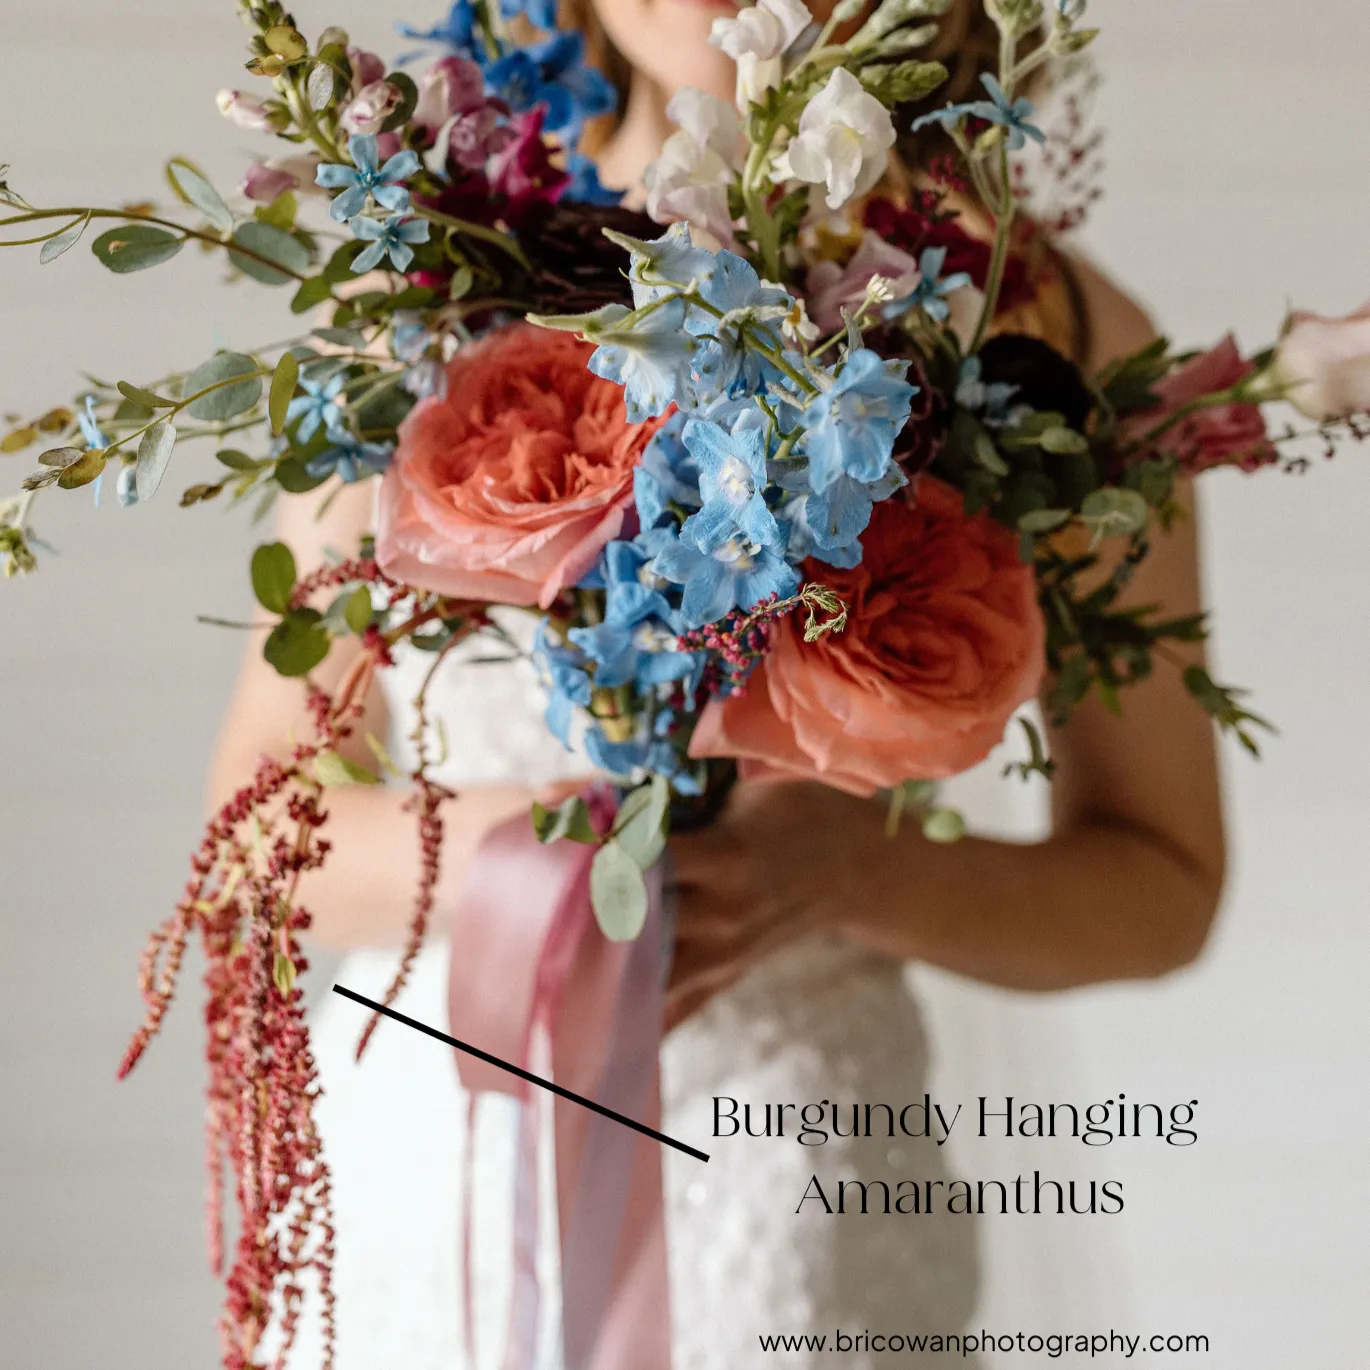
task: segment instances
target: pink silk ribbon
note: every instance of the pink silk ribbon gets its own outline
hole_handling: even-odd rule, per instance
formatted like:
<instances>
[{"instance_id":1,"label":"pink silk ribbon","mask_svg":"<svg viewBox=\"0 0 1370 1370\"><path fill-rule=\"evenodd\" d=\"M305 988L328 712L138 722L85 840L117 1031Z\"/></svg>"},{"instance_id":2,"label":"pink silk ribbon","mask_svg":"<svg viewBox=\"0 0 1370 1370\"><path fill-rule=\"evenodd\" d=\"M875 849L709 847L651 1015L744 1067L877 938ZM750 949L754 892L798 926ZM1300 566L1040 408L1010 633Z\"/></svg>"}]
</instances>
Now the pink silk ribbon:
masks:
<instances>
[{"instance_id":1,"label":"pink silk ribbon","mask_svg":"<svg viewBox=\"0 0 1370 1370\"><path fill-rule=\"evenodd\" d=\"M588 873L595 848L566 840L540 845L526 816L515 817L489 833L472 861L452 923L449 1013L453 1036L647 1125L660 1127L659 1062L665 969L662 888L659 867L648 875L649 911L643 933L632 942L612 943L599 931L590 902ZM670 1327L659 1142L557 1096L553 1111L562 1293L562 1334L564 1370L668 1370L670 1366ZM459 1051L458 1073L469 1092L495 1091L521 1099L514 1188L513 1279L504 1370L532 1370L536 1363L541 1292L537 1268L539 1218L538 1157L540 1091L510 1073ZM463 1235L468 1353L472 1355L471 1180L476 1134L468 1129Z\"/></svg>"}]
</instances>

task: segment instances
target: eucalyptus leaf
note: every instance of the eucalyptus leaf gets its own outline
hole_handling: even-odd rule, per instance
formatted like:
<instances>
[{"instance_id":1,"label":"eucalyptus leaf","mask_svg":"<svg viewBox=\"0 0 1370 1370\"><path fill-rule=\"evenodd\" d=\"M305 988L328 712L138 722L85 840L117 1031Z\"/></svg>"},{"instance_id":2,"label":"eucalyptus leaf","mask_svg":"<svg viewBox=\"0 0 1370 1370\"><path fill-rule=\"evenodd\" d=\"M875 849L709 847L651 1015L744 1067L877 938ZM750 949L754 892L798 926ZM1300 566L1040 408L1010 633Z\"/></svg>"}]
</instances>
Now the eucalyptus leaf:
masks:
<instances>
[{"instance_id":1,"label":"eucalyptus leaf","mask_svg":"<svg viewBox=\"0 0 1370 1370\"><path fill-rule=\"evenodd\" d=\"M162 420L147 430L140 441L134 477L138 500L145 503L154 496L164 476L176 442L177 430L169 421Z\"/></svg>"},{"instance_id":2,"label":"eucalyptus leaf","mask_svg":"<svg viewBox=\"0 0 1370 1370\"><path fill-rule=\"evenodd\" d=\"M297 580L297 571L295 559L289 547L281 541L259 545L254 552L251 562L251 577L254 594L263 607L275 614L285 614Z\"/></svg>"},{"instance_id":3,"label":"eucalyptus leaf","mask_svg":"<svg viewBox=\"0 0 1370 1370\"><path fill-rule=\"evenodd\" d=\"M588 808L584 799L578 794L567 798L553 811L538 803L532 805L532 822L537 841L547 844L563 838L586 844L597 842L598 837L591 822Z\"/></svg>"},{"instance_id":4,"label":"eucalyptus leaf","mask_svg":"<svg viewBox=\"0 0 1370 1370\"><path fill-rule=\"evenodd\" d=\"M1091 492L1081 503L1081 517L1097 528L1100 534L1107 536L1126 536L1140 531L1146 527L1149 511L1146 501L1138 491L1113 487L1107 487Z\"/></svg>"},{"instance_id":5,"label":"eucalyptus leaf","mask_svg":"<svg viewBox=\"0 0 1370 1370\"><path fill-rule=\"evenodd\" d=\"M233 228L233 215L219 194L196 169L181 159L173 159L167 166L167 175L186 200L203 214L205 218L215 229L225 233Z\"/></svg>"},{"instance_id":6,"label":"eucalyptus leaf","mask_svg":"<svg viewBox=\"0 0 1370 1370\"><path fill-rule=\"evenodd\" d=\"M1060 527L1070 519L1069 510L1044 508L1026 511L1017 519L1017 526L1021 531L1036 535L1048 533Z\"/></svg>"},{"instance_id":7,"label":"eucalyptus leaf","mask_svg":"<svg viewBox=\"0 0 1370 1370\"><path fill-rule=\"evenodd\" d=\"M321 275L308 278L300 286L291 302L291 312L298 314L304 313L331 298L332 286L326 277Z\"/></svg>"},{"instance_id":8,"label":"eucalyptus leaf","mask_svg":"<svg viewBox=\"0 0 1370 1370\"><path fill-rule=\"evenodd\" d=\"M256 471L262 467L263 463L240 451L232 449L222 449L215 454L218 461L225 466L235 471L246 472Z\"/></svg>"},{"instance_id":9,"label":"eucalyptus leaf","mask_svg":"<svg viewBox=\"0 0 1370 1370\"><path fill-rule=\"evenodd\" d=\"M359 331L333 327L321 327L313 330L313 335L328 343L356 351L363 351L367 344L366 336Z\"/></svg>"},{"instance_id":10,"label":"eucalyptus leaf","mask_svg":"<svg viewBox=\"0 0 1370 1370\"><path fill-rule=\"evenodd\" d=\"M230 246L230 256L235 266L249 276L266 285L285 284L304 275L310 264L309 252L293 234L277 226L254 219L241 224L233 234L232 242L245 251L236 251Z\"/></svg>"},{"instance_id":11,"label":"eucalyptus leaf","mask_svg":"<svg viewBox=\"0 0 1370 1370\"><path fill-rule=\"evenodd\" d=\"M175 256L184 245L185 239L155 225L132 223L110 229L98 236L91 245L92 252L105 267L118 274L126 274L153 267Z\"/></svg>"},{"instance_id":12,"label":"eucalyptus leaf","mask_svg":"<svg viewBox=\"0 0 1370 1370\"><path fill-rule=\"evenodd\" d=\"M84 455L83 449L67 446L46 450L37 459L42 466L64 469L70 466Z\"/></svg>"},{"instance_id":13,"label":"eucalyptus leaf","mask_svg":"<svg viewBox=\"0 0 1370 1370\"><path fill-rule=\"evenodd\" d=\"M339 786L353 783L368 784L379 784L379 778L375 773L334 751L320 752L313 762L314 777L324 786Z\"/></svg>"},{"instance_id":14,"label":"eucalyptus leaf","mask_svg":"<svg viewBox=\"0 0 1370 1370\"><path fill-rule=\"evenodd\" d=\"M596 853L591 864L589 882L592 906L599 925L605 936L612 941L627 941L639 936L644 925L648 907L648 893L642 870L632 856L614 839L610 839Z\"/></svg>"},{"instance_id":15,"label":"eucalyptus leaf","mask_svg":"<svg viewBox=\"0 0 1370 1370\"><path fill-rule=\"evenodd\" d=\"M627 796L615 821L614 837L644 872L649 869L661 855L666 843L666 819L669 803L669 785L663 776L653 775L650 781Z\"/></svg>"},{"instance_id":16,"label":"eucalyptus leaf","mask_svg":"<svg viewBox=\"0 0 1370 1370\"><path fill-rule=\"evenodd\" d=\"M57 483L61 488L70 489L79 488L95 480L103 471L106 461L105 451L98 449L88 449L82 453L78 459L65 466L57 477Z\"/></svg>"},{"instance_id":17,"label":"eucalyptus leaf","mask_svg":"<svg viewBox=\"0 0 1370 1370\"><path fill-rule=\"evenodd\" d=\"M187 411L194 418L208 422L223 422L253 407L260 399L262 387L258 364L247 356L226 351L215 356L192 372L185 383L185 393L192 396L203 390L210 390L188 404ZM237 377L245 378L236 383L226 384Z\"/></svg>"},{"instance_id":18,"label":"eucalyptus leaf","mask_svg":"<svg viewBox=\"0 0 1370 1370\"><path fill-rule=\"evenodd\" d=\"M174 408L177 402L124 381L118 381L117 388L127 399L146 410L150 411L160 408Z\"/></svg>"},{"instance_id":19,"label":"eucalyptus leaf","mask_svg":"<svg viewBox=\"0 0 1370 1370\"><path fill-rule=\"evenodd\" d=\"M297 457L291 456L278 460L273 474L277 485L286 492L292 494L306 493L323 484L328 478L327 474L311 475L303 462Z\"/></svg>"},{"instance_id":20,"label":"eucalyptus leaf","mask_svg":"<svg viewBox=\"0 0 1370 1370\"><path fill-rule=\"evenodd\" d=\"M39 258L40 264L47 264L63 254L79 241L92 217L88 212L76 222L60 233L44 241L40 249Z\"/></svg>"},{"instance_id":21,"label":"eucalyptus leaf","mask_svg":"<svg viewBox=\"0 0 1370 1370\"><path fill-rule=\"evenodd\" d=\"M324 111L333 101L337 79L335 69L325 62L317 62L311 68L306 83L306 92L310 108L316 112Z\"/></svg>"},{"instance_id":22,"label":"eucalyptus leaf","mask_svg":"<svg viewBox=\"0 0 1370 1370\"><path fill-rule=\"evenodd\" d=\"M324 660L328 653L330 642L328 634L320 625L321 615L315 610L306 608L292 611L269 634L263 649L264 658L280 674L287 677L298 677L306 674Z\"/></svg>"},{"instance_id":23,"label":"eucalyptus leaf","mask_svg":"<svg viewBox=\"0 0 1370 1370\"><path fill-rule=\"evenodd\" d=\"M401 72L391 72L385 78L387 83L398 91L400 97L396 107L382 125L380 132L392 132L400 129L407 125L417 107L419 96L418 87L411 77Z\"/></svg>"},{"instance_id":24,"label":"eucalyptus leaf","mask_svg":"<svg viewBox=\"0 0 1370 1370\"><path fill-rule=\"evenodd\" d=\"M1083 453L1089 450L1088 439L1082 434L1062 424L1047 428L1040 436L1039 441L1041 447L1050 453L1061 455Z\"/></svg>"},{"instance_id":25,"label":"eucalyptus leaf","mask_svg":"<svg viewBox=\"0 0 1370 1370\"><path fill-rule=\"evenodd\" d=\"M343 614L346 623L353 633L361 636L371 624L373 615L373 607L370 591L364 586L358 586L346 599Z\"/></svg>"},{"instance_id":26,"label":"eucalyptus leaf","mask_svg":"<svg viewBox=\"0 0 1370 1370\"><path fill-rule=\"evenodd\" d=\"M271 380L268 403L268 412L273 433L278 435L284 430L288 407L294 396L299 374L299 362L290 352L284 352L278 361Z\"/></svg>"}]
</instances>

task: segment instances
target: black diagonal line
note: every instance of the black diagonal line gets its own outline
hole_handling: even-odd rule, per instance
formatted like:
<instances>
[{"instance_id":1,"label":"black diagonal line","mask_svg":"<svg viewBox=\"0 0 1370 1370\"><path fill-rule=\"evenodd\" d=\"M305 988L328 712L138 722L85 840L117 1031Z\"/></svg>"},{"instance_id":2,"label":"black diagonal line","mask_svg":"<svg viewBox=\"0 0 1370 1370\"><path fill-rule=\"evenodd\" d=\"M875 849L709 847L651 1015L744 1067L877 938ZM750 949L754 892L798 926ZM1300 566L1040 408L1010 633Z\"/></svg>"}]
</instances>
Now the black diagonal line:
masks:
<instances>
[{"instance_id":1,"label":"black diagonal line","mask_svg":"<svg viewBox=\"0 0 1370 1370\"><path fill-rule=\"evenodd\" d=\"M335 983L332 987L335 992L376 1012L408 1026L555 1094L699 1160L707 1163L711 1157L702 1151L670 1137L637 1121L438 1030Z\"/></svg>"}]
</instances>

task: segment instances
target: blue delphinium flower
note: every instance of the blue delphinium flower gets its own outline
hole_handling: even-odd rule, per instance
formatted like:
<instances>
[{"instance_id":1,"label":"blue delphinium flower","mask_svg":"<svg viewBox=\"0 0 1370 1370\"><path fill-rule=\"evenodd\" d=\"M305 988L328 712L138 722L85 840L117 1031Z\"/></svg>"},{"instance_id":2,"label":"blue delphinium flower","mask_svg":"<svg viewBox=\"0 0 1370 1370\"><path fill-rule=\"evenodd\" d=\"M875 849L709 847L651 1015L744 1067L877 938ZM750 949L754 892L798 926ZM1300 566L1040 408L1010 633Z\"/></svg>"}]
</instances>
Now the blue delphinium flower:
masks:
<instances>
[{"instance_id":1,"label":"blue delphinium flower","mask_svg":"<svg viewBox=\"0 0 1370 1370\"><path fill-rule=\"evenodd\" d=\"M840 476L822 493L803 492L782 504L777 515L788 531L787 556L795 564L810 556L833 566L849 569L859 564L862 557L860 538L870 521L873 504L887 498L908 482L898 466L893 466L881 480L869 483L858 482L847 476ZM804 478L803 473L795 473L782 481L783 485L799 488Z\"/></svg>"},{"instance_id":2,"label":"blue delphinium flower","mask_svg":"<svg viewBox=\"0 0 1370 1370\"><path fill-rule=\"evenodd\" d=\"M535 27L544 30L551 30L557 28L557 11L556 0L500 0L499 8L502 17L509 20L523 16Z\"/></svg>"},{"instance_id":3,"label":"blue delphinium flower","mask_svg":"<svg viewBox=\"0 0 1370 1370\"><path fill-rule=\"evenodd\" d=\"M387 255L396 270L405 271L412 263L415 254L410 244L428 242L430 229L427 220L392 215L383 221L359 216L351 220L351 227L355 237L370 244L351 262L354 273L361 274L380 265Z\"/></svg>"},{"instance_id":4,"label":"blue delphinium flower","mask_svg":"<svg viewBox=\"0 0 1370 1370\"><path fill-rule=\"evenodd\" d=\"M396 29L403 36L412 40L437 44L456 54L471 56L475 51L475 9L469 0L454 0L444 21L426 30L421 30L404 23L397 24ZM413 60L418 54L407 54L401 61Z\"/></svg>"},{"instance_id":5,"label":"blue delphinium flower","mask_svg":"<svg viewBox=\"0 0 1370 1370\"><path fill-rule=\"evenodd\" d=\"M110 445L110 440L99 427L95 412L95 398L88 395L84 400L83 410L78 412L77 421L79 429L89 449L103 450Z\"/></svg>"},{"instance_id":6,"label":"blue delphinium flower","mask_svg":"<svg viewBox=\"0 0 1370 1370\"><path fill-rule=\"evenodd\" d=\"M674 783L679 766L679 759L670 743L648 732L627 741L610 741L599 725L595 724L586 732L584 749L592 764L611 775L627 777L644 770L665 776Z\"/></svg>"},{"instance_id":7,"label":"blue delphinium flower","mask_svg":"<svg viewBox=\"0 0 1370 1370\"><path fill-rule=\"evenodd\" d=\"M606 188L599 180L597 167L594 161L578 151L571 151L566 159L566 170L570 178L562 193L562 201L594 205L617 205L622 201L623 192Z\"/></svg>"},{"instance_id":8,"label":"blue delphinium flower","mask_svg":"<svg viewBox=\"0 0 1370 1370\"><path fill-rule=\"evenodd\" d=\"M543 619L536 630L532 650L533 659L548 688L548 704L545 717L549 730L566 748L571 746L571 726L576 708L588 708L592 697L590 672L591 662L582 651L559 640L549 630L549 620Z\"/></svg>"},{"instance_id":9,"label":"blue delphinium flower","mask_svg":"<svg viewBox=\"0 0 1370 1370\"><path fill-rule=\"evenodd\" d=\"M680 300L668 300L640 318L633 318L625 306L611 305L600 311L592 336L600 344L587 363L592 372L623 386L628 422L638 423L661 414L675 402L688 398L690 383L689 370L693 341L683 327L685 307Z\"/></svg>"},{"instance_id":10,"label":"blue delphinium flower","mask_svg":"<svg viewBox=\"0 0 1370 1370\"><path fill-rule=\"evenodd\" d=\"M600 72L584 63L585 36L577 30L555 33L543 41L526 48L512 50L491 63L485 71L490 92L507 103L515 112L527 111L538 105L545 106L544 127L552 132L579 127L586 119L612 112L618 101L612 84Z\"/></svg>"},{"instance_id":11,"label":"blue delphinium flower","mask_svg":"<svg viewBox=\"0 0 1370 1370\"><path fill-rule=\"evenodd\" d=\"M287 422L299 421L296 437L300 442L307 443L321 427L331 431L340 427L342 420L342 412L336 401L345 384L345 376L339 371L324 383L301 377L300 387L305 393L291 400L287 409Z\"/></svg>"},{"instance_id":12,"label":"blue delphinium flower","mask_svg":"<svg viewBox=\"0 0 1370 1370\"><path fill-rule=\"evenodd\" d=\"M774 594L784 598L796 592L800 583L798 573L772 548L745 542L741 537L734 537L709 553L701 552L694 543L676 536L651 560L651 569L666 579L684 587L680 613L686 628L700 628L721 618L733 608L749 609Z\"/></svg>"},{"instance_id":13,"label":"blue delphinium flower","mask_svg":"<svg viewBox=\"0 0 1370 1370\"><path fill-rule=\"evenodd\" d=\"M330 446L307 461L306 470L315 478L336 474L347 484L385 470L391 459L393 450L389 445L363 441L346 429L328 429L327 436Z\"/></svg>"},{"instance_id":14,"label":"blue delphinium flower","mask_svg":"<svg viewBox=\"0 0 1370 1370\"><path fill-rule=\"evenodd\" d=\"M354 166L337 163L323 163L316 170L316 183L322 187L341 190L330 205L330 216L339 222L348 222L364 210L369 196L392 214L407 214L410 208L410 194L403 182L420 168L420 159L414 151L405 149L391 156L383 166L379 165L378 139L375 134L363 134L350 137L348 147Z\"/></svg>"},{"instance_id":15,"label":"blue delphinium flower","mask_svg":"<svg viewBox=\"0 0 1370 1370\"><path fill-rule=\"evenodd\" d=\"M950 313L946 296L972 283L970 275L961 271L941 279L941 273L947 253L946 247L924 248L919 261L919 281L910 293L884 306L883 312L885 319L893 319L918 307L933 320L945 321Z\"/></svg>"},{"instance_id":16,"label":"blue delphinium flower","mask_svg":"<svg viewBox=\"0 0 1370 1370\"><path fill-rule=\"evenodd\" d=\"M783 536L765 499L767 447L764 435L755 428L743 428L730 433L713 422L690 421L684 428L683 443L697 463L702 507L684 522L680 536L694 544L701 552L710 553L736 537L746 542L779 550L783 547Z\"/></svg>"},{"instance_id":17,"label":"blue delphinium flower","mask_svg":"<svg viewBox=\"0 0 1370 1370\"><path fill-rule=\"evenodd\" d=\"M677 410L668 418L649 443L634 474L634 496L640 524L645 529L653 529L667 514L671 505L693 510L700 507L699 474L696 461L680 438L690 417L684 410Z\"/></svg>"},{"instance_id":18,"label":"blue delphinium flower","mask_svg":"<svg viewBox=\"0 0 1370 1370\"><path fill-rule=\"evenodd\" d=\"M882 479L890 467L895 438L907 421L915 388L903 379L908 363L903 361L887 361L864 347L849 354L842 370L830 388L813 399L801 416L806 429L804 448L808 455L810 488L821 494L843 473L864 484Z\"/></svg>"},{"instance_id":19,"label":"blue delphinium flower","mask_svg":"<svg viewBox=\"0 0 1370 1370\"><path fill-rule=\"evenodd\" d=\"M1023 147L1028 137L1039 143L1046 143L1046 134L1028 120L1036 110L1032 102L1022 97L1010 102L1000 83L992 74L984 73L980 79L990 96L990 100L949 105L919 117L911 126L913 132L934 122L948 129L967 116L977 117L1007 129L1006 145L1011 151Z\"/></svg>"},{"instance_id":20,"label":"blue delphinium flower","mask_svg":"<svg viewBox=\"0 0 1370 1370\"><path fill-rule=\"evenodd\" d=\"M978 415L985 424L996 427L1007 423L1011 417L1009 403L1019 389L1018 385L1004 382L985 382L982 378L982 364L979 356L964 358L960 370L955 395L956 403Z\"/></svg>"},{"instance_id":21,"label":"blue delphinium flower","mask_svg":"<svg viewBox=\"0 0 1370 1370\"><path fill-rule=\"evenodd\" d=\"M709 281L717 268L717 254L693 245L689 227L683 220L672 224L662 236L655 240L641 240L610 230L605 230L605 236L630 253L629 278L632 288L635 307L639 308L675 290L685 288L694 283L702 286Z\"/></svg>"},{"instance_id":22,"label":"blue delphinium flower","mask_svg":"<svg viewBox=\"0 0 1370 1370\"><path fill-rule=\"evenodd\" d=\"M702 309L690 309L686 327L700 340L694 355L693 371L701 393L728 396L757 393L780 374L754 347L747 346L743 336L748 326L759 332L776 352L784 347L776 326L795 304L784 288L762 282L752 266L734 253L722 250L715 254L714 269L698 282L699 295L723 317Z\"/></svg>"}]
</instances>

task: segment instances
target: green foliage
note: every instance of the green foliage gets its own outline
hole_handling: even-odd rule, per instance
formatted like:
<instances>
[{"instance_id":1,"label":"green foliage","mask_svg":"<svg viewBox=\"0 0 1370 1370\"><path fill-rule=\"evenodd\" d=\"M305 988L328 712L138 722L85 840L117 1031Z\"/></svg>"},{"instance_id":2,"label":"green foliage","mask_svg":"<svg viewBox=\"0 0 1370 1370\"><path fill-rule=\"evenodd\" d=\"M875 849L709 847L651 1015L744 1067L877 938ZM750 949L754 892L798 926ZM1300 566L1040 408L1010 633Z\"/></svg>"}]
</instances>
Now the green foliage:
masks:
<instances>
[{"instance_id":1,"label":"green foliage","mask_svg":"<svg viewBox=\"0 0 1370 1370\"><path fill-rule=\"evenodd\" d=\"M211 225L222 234L232 230L234 220L233 215L224 201L199 171L184 159L176 158L167 164L167 178L184 201L200 211Z\"/></svg>"},{"instance_id":2,"label":"green foliage","mask_svg":"<svg viewBox=\"0 0 1370 1370\"><path fill-rule=\"evenodd\" d=\"M399 92L400 97L395 109L381 126L381 132L392 132L403 128L412 117L418 103L419 93L416 83L405 73L396 71L387 74L385 79L388 84Z\"/></svg>"},{"instance_id":3,"label":"green foliage","mask_svg":"<svg viewBox=\"0 0 1370 1370\"><path fill-rule=\"evenodd\" d=\"M74 460L63 466L56 478L56 482L62 489L75 489L93 482L103 471L107 460L106 453L99 449L90 449L83 452Z\"/></svg>"},{"instance_id":4,"label":"green foliage","mask_svg":"<svg viewBox=\"0 0 1370 1370\"><path fill-rule=\"evenodd\" d=\"M262 390L261 368L249 357L229 351L218 354L194 370L185 382L185 394L199 396L187 405L187 412L194 418L208 422L223 422L253 407L260 398Z\"/></svg>"},{"instance_id":5,"label":"green foliage","mask_svg":"<svg viewBox=\"0 0 1370 1370\"><path fill-rule=\"evenodd\" d=\"M259 603L270 612L284 615L288 610L292 593L297 582L297 566L291 549L282 541L259 545L255 550L251 562L251 579L254 593Z\"/></svg>"},{"instance_id":6,"label":"green foliage","mask_svg":"<svg viewBox=\"0 0 1370 1370\"><path fill-rule=\"evenodd\" d=\"M598 923L605 936L612 941L631 940L640 934L645 922L648 906L648 893L642 869L634 858L616 838L610 838L596 852L590 867L590 891L593 909Z\"/></svg>"},{"instance_id":7,"label":"green foliage","mask_svg":"<svg viewBox=\"0 0 1370 1370\"><path fill-rule=\"evenodd\" d=\"M285 428L288 407L295 393L300 369L298 360L289 352L284 352L278 361L271 380L268 404L268 411L272 432L279 435Z\"/></svg>"},{"instance_id":8,"label":"green foliage","mask_svg":"<svg viewBox=\"0 0 1370 1370\"><path fill-rule=\"evenodd\" d=\"M148 415L157 408L175 408L178 402L124 381L120 381L115 384L118 391L140 409L146 411ZM134 415L135 420L139 416Z\"/></svg>"},{"instance_id":9,"label":"green foliage","mask_svg":"<svg viewBox=\"0 0 1370 1370\"><path fill-rule=\"evenodd\" d=\"M1274 733L1274 726L1263 718L1246 710L1239 701L1249 692L1228 686L1217 685L1202 667L1195 665L1184 670L1183 679L1186 689L1199 705L1212 716L1224 732L1232 732L1251 755L1259 757L1259 747L1252 733L1253 726Z\"/></svg>"},{"instance_id":10,"label":"green foliage","mask_svg":"<svg viewBox=\"0 0 1370 1370\"><path fill-rule=\"evenodd\" d=\"M139 501L144 502L151 499L158 489L169 463L177 438L177 430L168 420L162 420L150 427L144 434L139 445L135 473L135 486Z\"/></svg>"},{"instance_id":11,"label":"green foliage","mask_svg":"<svg viewBox=\"0 0 1370 1370\"><path fill-rule=\"evenodd\" d=\"M43 242L39 256L40 264L47 264L63 254L79 241L91 219L92 215L88 211L66 229Z\"/></svg>"},{"instance_id":12,"label":"green foliage","mask_svg":"<svg viewBox=\"0 0 1370 1370\"><path fill-rule=\"evenodd\" d=\"M922 830L924 837L931 841L941 844L948 844L956 842L964 835L965 827L964 818L960 812L947 806L936 806L931 808L923 815Z\"/></svg>"},{"instance_id":13,"label":"green foliage","mask_svg":"<svg viewBox=\"0 0 1370 1370\"><path fill-rule=\"evenodd\" d=\"M621 803L611 834L644 872L660 858L664 849L667 835L670 791L668 782L659 775L653 775L647 783L630 792Z\"/></svg>"},{"instance_id":14,"label":"green foliage","mask_svg":"<svg viewBox=\"0 0 1370 1370\"><path fill-rule=\"evenodd\" d=\"M556 809L550 810L538 802L533 804L531 812L532 824L538 841L545 844L565 838L569 840L585 844L597 843L600 839L593 827L585 800L580 795L574 795L563 801Z\"/></svg>"},{"instance_id":15,"label":"green foliage","mask_svg":"<svg viewBox=\"0 0 1370 1370\"><path fill-rule=\"evenodd\" d=\"M1048 755L1041 733L1030 719L1020 715L1018 720L1025 734L1029 747L1029 757L1027 761L1011 762L1005 765L1002 772L1004 778L1014 775L1025 781L1035 774L1049 781L1054 777L1055 763Z\"/></svg>"},{"instance_id":16,"label":"green foliage","mask_svg":"<svg viewBox=\"0 0 1370 1370\"><path fill-rule=\"evenodd\" d=\"M108 230L97 237L91 245L92 252L107 269L119 274L126 274L153 267L175 256L184 245L185 239L159 226L140 223L129 223Z\"/></svg>"},{"instance_id":17,"label":"green foliage","mask_svg":"<svg viewBox=\"0 0 1370 1370\"><path fill-rule=\"evenodd\" d=\"M310 253L294 234L272 224L255 219L240 224L234 232L231 240L241 251L230 248L229 255L234 265L245 274L266 285L282 285L302 278L310 267Z\"/></svg>"},{"instance_id":18,"label":"green foliage","mask_svg":"<svg viewBox=\"0 0 1370 1370\"><path fill-rule=\"evenodd\" d=\"M328 654L330 643L329 635L321 625L321 615L312 608L299 608L287 613L268 636L263 651L264 658L281 676L296 677L305 675L323 661Z\"/></svg>"},{"instance_id":19,"label":"green foliage","mask_svg":"<svg viewBox=\"0 0 1370 1370\"><path fill-rule=\"evenodd\" d=\"M331 787L356 783L368 785L379 784L379 778L375 773L335 751L323 751L315 758L312 767L315 778L320 784Z\"/></svg>"}]
</instances>

